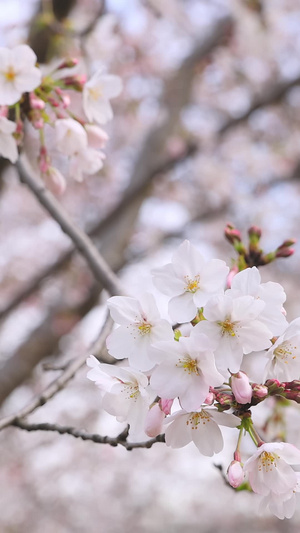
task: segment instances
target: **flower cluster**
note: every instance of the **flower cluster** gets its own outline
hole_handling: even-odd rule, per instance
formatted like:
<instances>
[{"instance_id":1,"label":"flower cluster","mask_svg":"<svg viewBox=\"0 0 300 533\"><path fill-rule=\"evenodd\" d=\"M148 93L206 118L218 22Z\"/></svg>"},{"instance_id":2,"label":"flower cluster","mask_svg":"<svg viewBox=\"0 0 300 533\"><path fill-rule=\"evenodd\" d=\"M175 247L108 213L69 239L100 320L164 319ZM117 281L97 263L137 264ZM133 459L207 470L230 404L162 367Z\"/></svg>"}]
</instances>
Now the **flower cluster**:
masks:
<instances>
[{"instance_id":1,"label":"flower cluster","mask_svg":"<svg viewBox=\"0 0 300 533\"><path fill-rule=\"evenodd\" d=\"M109 100L119 95L122 89L122 82L118 76L107 74L102 67L87 81L85 75L72 74L72 71L78 62L76 58L60 62L52 72L43 76L42 71L36 64L37 57L28 45L21 45L12 49L0 48L0 155L14 163L18 160L18 149L23 147L25 130L29 123L38 134L39 148L36 157L38 170L49 188L57 194L61 194L66 187L65 179L61 173L53 164L48 144L53 152L68 159L69 173L80 182L84 174L94 174L102 168L105 155L102 150L109 137L101 127L114 117ZM76 101L76 95L80 94L80 99ZM55 132L51 137L51 130Z\"/></svg>"},{"instance_id":2,"label":"flower cluster","mask_svg":"<svg viewBox=\"0 0 300 533\"><path fill-rule=\"evenodd\" d=\"M117 359L127 359L126 365L116 366L101 364L92 356L87 360L91 369L88 375L101 389L103 396L103 409L130 425L129 436L134 439L144 433L150 438L164 432L166 444L173 448L183 447L192 441L203 455L210 456L222 450L223 440L220 425L239 429L239 436L234 458L228 469L228 482L235 488L244 485L262 497L262 507L268 507L279 518L290 517L295 507L295 494L299 489L299 477L290 465L300 464L300 451L290 444L281 442L265 443L260 439L251 419L251 408L271 396L292 399L300 404L300 317L289 324L283 307L286 296L281 284L272 282L262 283L259 271L256 266L232 273L222 260L206 260L189 241L184 241L175 252L170 263L153 271L153 282L160 291L169 297L169 314L175 326L161 317L153 295L147 292L140 299L116 296L109 299L108 304L113 319L117 326L107 340L108 352ZM242 465L239 448L244 432L248 432L258 450ZM189 323L189 328L185 325L185 335L181 334L182 325Z\"/></svg>"}]
</instances>

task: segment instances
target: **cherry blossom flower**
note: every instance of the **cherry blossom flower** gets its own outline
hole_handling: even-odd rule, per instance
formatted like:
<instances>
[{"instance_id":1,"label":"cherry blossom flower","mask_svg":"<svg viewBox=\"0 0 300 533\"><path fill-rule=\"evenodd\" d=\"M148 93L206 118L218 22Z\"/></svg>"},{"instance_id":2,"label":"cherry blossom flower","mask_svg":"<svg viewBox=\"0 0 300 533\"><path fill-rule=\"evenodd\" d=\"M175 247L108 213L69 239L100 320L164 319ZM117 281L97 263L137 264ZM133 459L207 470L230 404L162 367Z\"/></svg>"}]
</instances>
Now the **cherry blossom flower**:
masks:
<instances>
[{"instance_id":1,"label":"cherry blossom flower","mask_svg":"<svg viewBox=\"0 0 300 533\"><path fill-rule=\"evenodd\" d=\"M84 174L89 175L95 174L97 172L103 167L103 162L105 158L105 154L102 152L89 147L85 149L79 151L72 155L70 162L69 173L76 181L81 182Z\"/></svg>"},{"instance_id":2,"label":"cherry blossom flower","mask_svg":"<svg viewBox=\"0 0 300 533\"><path fill-rule=\"evenodd\" d=\"M296 493L300 491L300 472L295 472L297 478L297 482L294 488L287 492L288 493L278 495L271 492L266 496L262 497L259 508L259 514L263 514L263 513L267 507L277 518L281 519L288 518L288 519L292 517L295 511L296 507Z\"/></svg>"},{"instance_id":3,"label":"cherry blossom flower","mask_svg":"<svg viewBox=\"0 0 300 533\"><path fill-rule=\"evenodd\" d=\"M296 472L292 469L290 465L300 464L300 450L291 444L280 442L281 443L266 443L260 446L256 451L246 462L244 466L244 470L248 475L250 484L253 491L261 495L266 496L271 492L276 495L283 495L294 489L297 483L297 477Z\"/></svg>"},{"instance_id":4,"label":"cherry blossom flower","mask_svg":"<svg viewBox=\"0 0 300 533\"><path fill-rule=\"evenodd\" d=\"M37 68L35 66L37 58L32 49L26 44L16 46L12 49L0 48L0 105L12 105L19 101L23 93L31 91L40 85L41 81L41 71Z\"/></svg>"},{"instance_id":5,"label":"cherry blossom flower","mask_svg":"<svg viewBox=\"0 0 300 533\"><path fill-rule=\"evenodd\" d=\"M208 396L210 386L218 386L222 384L224 380L222 375L218 372L215 366L212 348L212 344L206 335L194 335L194 329L189 337L180 337L179 341L175 341L157 343L155 346L161 350L161 362L154 370L151 376L151 386L158 395L164 398L174 398L178 397L182 407L188 411L197 410Z\"/></svg>"},{"instance_id":6,"label":"cherry blossom flower","mask_svg":"<svg viewBox=\"0 0 300 533\"><path fill-rule=\"evenodd\" d=\"M103 393L102 404L103 409L115 417L120 422L126 422L130 424L130 434L140 434L151 402L151 398L148 391L148 378L143 374L130 368L119 367L99 362L94 356L90 356L87 360L87 364L91 369L87 375L88 379L93 380Z\"/></svg>"},{"instance_id":7,"label":"cherry blossom flower","mask_svg":"<svg viewBox=\"0 0 300 533\"><path fill-rule=\"evenodd\" d=\"M18 152L16 139L13 136L13 134L16 130L16 123L7 119L6 117L0 116L0 155L5 158L9 159L13 163L17 162L18 156Z\"/></svg>"},{"instance_id":8,"label":"cherry blossom flower","mask_svg":"<svg viewBox=\"0 0 300 533\"><path fill-rule=\"evenodd\" d=\"M166 444L173 448L180 448L185 446L192 441L203 455L212 457L214 453L219 453L223 448L223 439L219 424L229 427L237 427L240 423L240 419L236 415L219 412L215 409L206 408L192 412L180 411L169 417L164 421L167 425L165 433Z\"/></svg>"},{"instance_id":9,"label":"cherry blossom flower","mask_svg":"<svg viewBox=\"0 0 300 533\"><path fill-rule=\"evenodd\" d=\"M83 91L83 105L84 111L89 121L104 124L113 118L113 112L109 100L118 96L122 90L122 81L120 77L115 75L105 74L103 73L103 69L99 69L85 85Z\"/></svg>"},{"instance_id":10,"label":"cherry blossom flower","mask_svg":"<svg viewBox=\"0 0 300 533\"><path fill-rule=\"evenodd\" d=\"M56 120L55 125L55 129L56 143L58 150L68 156L71 156L86 149L88 145L88 140L86 131L80 123L73 119L68 118L66 119L60 119Z\"/></svg>"},{"instance_id":11,"label":"cherry blossom flower","mask_svg":"<svg viewBox=\"0 0 300 533\"><path fill-rule=\"evenodd\" d=\"M43 178L49 190L55 194L59 195L63 194L66 188L66 181L64 177L58 169L52 166L49 166L49 167L45 173L44 172Z\"/></svg>"},{"instance_id":12,"label":"cherry blossom flower","mask_svg":"<svg viewBox=\"0 0 300 533\"><path fill-rule=\"evenodd\" d=\"M245 270L235 275L232 281L230 291L227 292L234 297L249 295L261 300L266 304L260 315L260 321L266 325L272 333L272 335L281 335L287 327L287 321L283 312L283 305L286 299L286 295L283 288L280 284L273 282L261 283L261 276L256 266Z\"/></svg>"},{"instance_id":13,"label":"cherry blossom flower","mask_svg":"<svg viewBox=\"0 0 300 533\"><path fill-rule=\"evenodd\" d=\"M207 335L214 343L214 352L216 360L216 365L219 370L226 373L228 368L232 372L237 372L240 368L243 356L243 354L265 349L270 347L272 334L265 324L260 321L260 314L265 306L264 302L251 296L242 296L234 298L228 291L223 295L215 296L208 302L204 309L204 315L206 319L197 324L194 329Z\"/></svg>"},{"instance_id":14,"label":"cherry blossom flower","mask_svg":"<svg viewBox=\"0 0 300 533\"><path fill-rule=\"evenodd\" d=\"M196 316L198 308L204 306L208 301L211 296L221 292L224 288L227 275L229 270L224 261L216 259L206 261L200 253L189 241L185 240L173 255L172 262L162 267L153 270L154 277L153 281L156 287L163 293L172 297L169 303L169 312L171 319L182 323L190 321Z\"/></svg>"},{"instance_id":15,"label":"cherry blossom flower","mask_svg":"<svg viewBox=\"0 0 300 533\"><path fill-rule=\"evenodd\" d=\"M270 378L274 378L280 381L289 381L300 378L300 318L297 318L288 326L284 334L278 338L272 347L267 351L260 355L268 360L264 371L263 380Z\"/></svg>"},{"instance_id":16,"label":"cherry blossom flower","mask_svg":"<svg viewBox=\"0 0 300 533\"><path fill-rule=\"evenodd\" d=\"M145 293L139 300L129 297L122 297L116 296L109 299L108 304L112 318L120 326L110 334L107 340L107 347L110 354L117 359L121 359L128 357L130 365L140 370L145 371L149 370L155 366L158 350L152 345L160 341L173 339L173 331L171 325L165 320L161 318L152 294ZM164 397L169 398L169 396L164 395Z\"/></svg>"}]
</instances>

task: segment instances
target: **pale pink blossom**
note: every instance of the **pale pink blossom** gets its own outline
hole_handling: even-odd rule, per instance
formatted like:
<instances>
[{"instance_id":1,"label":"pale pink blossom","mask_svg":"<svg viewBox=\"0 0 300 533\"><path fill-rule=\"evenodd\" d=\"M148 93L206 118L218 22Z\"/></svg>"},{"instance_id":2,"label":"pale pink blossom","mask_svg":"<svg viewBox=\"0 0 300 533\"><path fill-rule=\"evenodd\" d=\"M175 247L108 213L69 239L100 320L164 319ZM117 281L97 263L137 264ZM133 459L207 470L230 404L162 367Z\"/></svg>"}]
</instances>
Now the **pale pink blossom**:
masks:
<instances>
[{"instance_id":1,"label":"pale pink blossom","mask_svg":"<svg viewBox=\"0 0 300 533\"><path fill-rule=\"evenodd\" d=\"M149 370L155 366L158 350L152 345L160 341L173 339L174 334L171 326L166 320L162 319L157 308L154 298L151 294L145 293L139 300L135 298L116 296L109 299L108 304L112 318L120 326L107 338L107 347L110 354L117 359L122 359L128 357L130 365L140 370L145 371ZM168 394L162 396L169 398Z\"/></svg>"},{"instance_id":2,"label":"pale pink blossom","mask_svg":"<svg viewBox=\"0 0 300 533\"><path fill-rule=\"evenodd\" d=\"M7 119L3 116L0 116L0 155L5 158L10 160L12 164L18 160L18 155L17 142L13 135L16 130L16 123Z\"/></svg>"},{"instance_id":3,"label":"pale pink blossom","mask_svg":"<svg viewBox=\"0 0 300 533\"><path fill-rule=\"evenodd\" d=\"M243 354L268 348L271 346L271 341L272 333L263 322L260 321L260 314L265 306L264 302L251 296L247 296L233 297L228 289L224 295L219 295L211 298L204 309L204 315L206 319L197 324L194 329L207 335L214 344L214 352L216 360L216 365L218 369L226 374L228 369L232 372L238 372L242 362Z\"/></svg>"},{"instance_id":4,"label":"pale pink blossom","mask_svg":"<svg viewBox=\"0 0 300 533\"><path fill-rule=\"evenodd\" d=\"M12 49L4 48L0 48L0 105L12 105L19 101L23 93L31 91L40 85L41 81L41 71L37 68L35 66L37 59L36 55L28 45L23 44L17 46Z\"/></svg>"},{"instance_id":5,"label":"pale pink blossom","mask_svg":"<svg viewBox=\"0 0 300 533\"><path fill-rule=\"evenodd\" d=\"M230 464L227 471L228 480L230 484L233 488L235 488L239 487L242 483L244 479L244 471L242 466L240 462L235 460L230 463Z\"/></svg>"},{"instance_id":6,"label":"pale pink blossom","mask_svg":"<svg viewBox=\"0 0 300 533\"><path fill-rule=\"evenodd\" d=\"M300 378L300 318L297 318L289 324L284 334L276 340L269 350L261 355L266 362L262 381L268 378L278 379L280 381L290 381Z\"/></svg>"},{"instance_id":7,"label":"pale pink blossom","mask_svg":"<svg viewBox=\"0 0 300 533\"><path fill-rule=\"evenodd\" d=\"M188 411L197 410L205 400L209 392L210 386L218 386L222 384L224 380L223 376L218 372L215 366L211 341L204 335L194 335L194 329L189 337L180 337L179 341L160 342L155 345L161 352L160 363L154 370L151 376L151 386L158 395L165 398L174 398L178 397L182 407Z\"/></svg>"},{"instance_id":8,"label":"pale pink blossom","mask_svg":"<svg viewBox=\"0 0 300 533\"><path fill-rule=\"evenodd\" d=\"M251 295L256 299L262 300L265 304L264 308L260 314L259 320L266 325L273 335L281 335L288 325L284 314L282 311L284 303L286 299L286 295L283 288L280 284L273 282L261 283L261 277L259 271L255 266L251 268L248 268L236 274L232 280L231 285L231 289L227 292L234 297Z\"/></svg>"},{"instance_id":9,"label":"pale pink blossom","mask_svg":"<svg viewBox=\"0 0 300 533\"><path fill-rule=\"evenodd\" d=\"M103 162L105 158L105 154L102 152L89 147L86 148L75 153L70 157L69 173L75 181L81 182L84 175L92 175L98 172L103 166Z\"/></svg>"},{"instance_id":10,"label":"pale pink blossom","mask_svg":"<svg viewBox=\"0 0 300 533\"><path fill-rule=\"evenodd\" d=\"M105 74L102 69L99 69L85 85L83 91L83 105L84 111L89 121L101 124L105 124L113 118L113 112L109 100L118 96L122 90L122 81L120 77L115 75Z\"/></svg>"},{"instance_id":11,"label":"pale pink blossom","mask_svg":"<svg viewBox=\"0 0 300 533\"><path fill-rule=\"evenodd\" d=\"M252 393L252 388L249 381L248 376L243 372L239 371L231 376L230 380L231 388L237 402L241 404L251 403Z\"/></svg>"},{"instance_id":12,"label":"pale pink blossom","mask_svg":"<svg viewBox=\"0 0 300 533\"><path fill-rule=\"evenodd\" d=\"M99 362L94 356L90 356L87 360L87 364L91 369L86 376L91 380L99 387L102 392L102 406L105 411L114 416L120 422L126 422L130 424L130 434L140 434L144 425L149 406L152 400L148 392L148 380L145 375L128 367L120 367Z\"/></svg>"},{"instance_id":13,"label":"pale pink blossom","mask_svg":"<svg viewBox=\"0 0 300 533\"><path fill-rule=\"evenodd\" d=\"M270 512L278 518L282 520L285 518L291 518L295 512L296 506L296 493L300 491L300 472L295 472L297 478L297 482L294 488L288 491L287 493L278 495L271 492L267 496L262 497L259 508L259 514L263 514L268 507Z\"/></svg>"},{"instance_id":14,"label":"pale pink blossom","mask_svg":"<svg viewBox=\"0 0 300 533\"><path fill-rule=\"evenodd\" d=\"M219 412L215 409L208 408L192 412L180 411L169 417L165 420L166 427L165 436L167 446L174 448L180 448L185 446L192 441L203 455L212 457L214 453L219 453L223 447L223 437L219 425L230 427L237 427L240 423L240 419L236 415Z\"/></svg>"},{"instance_id":15,"label":"pale pink blossom","mask_svg":"<svg viewBox=\"0 0 300 533\"><path fill-rule=\"evenodd\" d=\"M68 156L71 156L79 152L83 152L88 146L88 141L87 134L83 126L77 121L68 117L67 119L60 119L56 120L55 125L55 131L56 145L59 151Z\"/></svg>"},{"instance_id":16,"label":"pale pink blossom","mask_svg":"<svg viewBox=\"0 0 300 533\"><path fill-rule=\"evenodd\" d=\"M268 495L270 492L276 495L283 495L294 489L297 483L297 478L296 473L290 465L295 465L300 464L300 451L290 443L276 442L274 443L266 443L260 446L256 451L246 462L244 466L244 472L248 474L249 482L253 491L264 496Z\"/></svg>"},{"instance_id":17,"label":"pale pink blossom","mask_svg":"<svg viewBox=\"0 0 300 533\"><path fill-rule=\"evenodd\" d=\"M206 304L211 296L223 291L229 269L223 261L217 259L205 260L198 250L189 241L185 240L173 254L172 262L162 267L153 270L153 281L156 287L163 293L171 297L169 304L169 313L172 320L177 321L181 323L191 321L196 315L198 309Z\"/></svg>"}]
</instances>

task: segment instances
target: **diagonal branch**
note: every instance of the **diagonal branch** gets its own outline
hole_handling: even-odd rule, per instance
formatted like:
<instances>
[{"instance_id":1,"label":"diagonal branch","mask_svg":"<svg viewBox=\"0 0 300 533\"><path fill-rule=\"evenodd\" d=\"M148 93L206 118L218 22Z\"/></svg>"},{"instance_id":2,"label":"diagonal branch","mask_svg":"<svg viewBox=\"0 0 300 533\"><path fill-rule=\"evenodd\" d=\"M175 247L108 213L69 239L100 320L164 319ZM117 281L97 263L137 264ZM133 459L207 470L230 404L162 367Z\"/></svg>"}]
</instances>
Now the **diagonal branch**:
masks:
<instances>
[{"instance_id":1,"label":"diagonal branch","mask_svg":"<svg viewBox=\"0 0 300 533\"><path fill-rule=\"evenodd\" d=\"M40 202L52 216L60 226L63 231L69 236L78 250L84 257L88 263L96 279L113 295L121 295L125 293L117 277L103 258L92 241L81 229L77 228L63 208L49 190L48 191L42 182L37 180L27 172L23 165L19 160L17 167L20 175L21 181L27 185L35 195Z\"/></svg>"},{"instance_id":2,"label":"diagonal branch","mask_svg":"<svg viewBox=\"0 0 300 533\"><path fill-rule=\"evenodd\" d=\"M44 423L32 424L19 420L15 420L11 425L30 432L33 431L44 431L57 432L62 435L67 434L85 441L89 440L95 443L103 444L107 444L113 447L120 445L129 451L138 448L151 448L154 444L159 442L164 443L165 441L165 434L160 435L147 441L132 443L123 438L122 439L122 434L117 437L102 436L97 434L93 434L68 426L61 426L56 424Z\"/></svg>"}]
</instances>

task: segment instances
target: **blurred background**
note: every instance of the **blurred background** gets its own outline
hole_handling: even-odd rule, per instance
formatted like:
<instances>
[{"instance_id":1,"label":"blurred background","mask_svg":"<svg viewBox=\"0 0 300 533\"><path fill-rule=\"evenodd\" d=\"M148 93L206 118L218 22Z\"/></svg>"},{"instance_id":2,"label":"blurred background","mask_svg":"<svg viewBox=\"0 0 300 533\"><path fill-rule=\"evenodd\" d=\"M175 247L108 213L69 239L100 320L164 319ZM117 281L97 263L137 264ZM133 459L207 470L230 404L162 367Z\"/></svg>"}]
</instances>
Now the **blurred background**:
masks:
<instances>
[{"instance_id":1,"label":"blurred background","mask_svg":"<svg viewBox=\"0 0 300 533\"><path fill-rule=\"evenodd\" d=\"M60 201L76 223L91 234L104 257L121 278L130 294L137 295L146 289L153 290L150 270L167 262L180 242L187 237L208 257L224 258L230 266L232 250L222 237L225 224L230 221L246 235L247 228L254 224L262 228L264 250L271 251L288 238L300 238L300 7L298 0L12 0L0 0L0 46L13 46L25 41L33 47L40 63L48 65L57 58L68 55L81 57L79 68L90 75L102 64L124 81L123 94L113 102L115 118L106 129L110 137L103 171L77 184L68 176L68 188ZM300 508L291 520L280 521L269 515L257 517L255 495L233 493L214 464L226 469L231 457L236 432L226 431L224 452L211 459L203 458L192 444L181 450L171 450L161 443L148 450L126 450L49 433L28 433L12 427L0 432L0 533L146 533L275 532L295 533L299 531ZM15 169L2 160L0 206L1 219L0 266L1 307L0 400L2 417L20 409L57 377L61 365L87 351L102 326L106 296L82 258L69 252L71 243L19 179ZM86 378L86 369L82 369L63 391L28 418L33 422L55 422L114 436L123 428L101 410L99 391ZM286 291L288 320L300 315L299 250L294 255L261 269L262 279L281 282ZM299 413L296 407L287 420L289 440L300 447ZM254 450L247 442L244 447L245 457ZM161 296L160 305L166 313L166 302ZM265 412L256 416L263 423Z\"/></svg>"}]
</instances>

